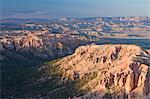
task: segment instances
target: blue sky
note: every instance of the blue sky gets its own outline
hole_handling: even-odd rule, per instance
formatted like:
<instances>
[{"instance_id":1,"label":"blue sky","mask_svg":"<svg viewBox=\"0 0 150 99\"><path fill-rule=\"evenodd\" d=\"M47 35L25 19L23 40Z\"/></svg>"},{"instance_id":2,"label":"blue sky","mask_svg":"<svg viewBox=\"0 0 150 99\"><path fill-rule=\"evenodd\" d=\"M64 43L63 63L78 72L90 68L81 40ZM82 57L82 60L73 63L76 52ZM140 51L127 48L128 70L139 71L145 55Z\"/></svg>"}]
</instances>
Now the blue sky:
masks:
<instances>
[{"instance_id":1,"label":"blue sky","mask_svg":"<svg viewBox=\"0 0 150 99\"><path fill-rule=\"evenodd\" d=\"M150 16L150 0L1 0L1 5L2 17L14 17L27 18L36 17L40 18L59 17L64 17L62 16L69 17L85 17L104 16Z\"/></svg>"}]
</instances>

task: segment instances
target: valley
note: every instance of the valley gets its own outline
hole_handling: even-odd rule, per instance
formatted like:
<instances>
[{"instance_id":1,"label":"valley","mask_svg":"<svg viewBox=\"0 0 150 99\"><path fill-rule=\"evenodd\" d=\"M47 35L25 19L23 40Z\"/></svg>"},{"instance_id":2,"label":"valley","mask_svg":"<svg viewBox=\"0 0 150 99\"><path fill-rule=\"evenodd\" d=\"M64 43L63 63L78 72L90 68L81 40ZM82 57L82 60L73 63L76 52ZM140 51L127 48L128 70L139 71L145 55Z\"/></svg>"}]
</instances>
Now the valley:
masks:
<instances>
[{"instance_id":1,"label":"valley","mask_svg":"<svg viewBox=\"0 0 150 99\"><path fill-rule=\"evenodd\" d=\"M148 81L149 77L149 66L150 58L149 51L150 47L149 28L149 19L140 17L130 18L111 18L100 18L66 19L67 18L56 20L36 20L10 19L2 20L2 27L0 31L0 43L1 79L1 98L11 98L15 99L20 98L49 98L53 99L66 98L76 98L74 97L83 98L106 98L125 97L123 98L135 97L137 96L142 98L149 96L149 91L144 87L149 87ZM136 81L135 85L132 81Z\"/></svg>"}]
</instances>

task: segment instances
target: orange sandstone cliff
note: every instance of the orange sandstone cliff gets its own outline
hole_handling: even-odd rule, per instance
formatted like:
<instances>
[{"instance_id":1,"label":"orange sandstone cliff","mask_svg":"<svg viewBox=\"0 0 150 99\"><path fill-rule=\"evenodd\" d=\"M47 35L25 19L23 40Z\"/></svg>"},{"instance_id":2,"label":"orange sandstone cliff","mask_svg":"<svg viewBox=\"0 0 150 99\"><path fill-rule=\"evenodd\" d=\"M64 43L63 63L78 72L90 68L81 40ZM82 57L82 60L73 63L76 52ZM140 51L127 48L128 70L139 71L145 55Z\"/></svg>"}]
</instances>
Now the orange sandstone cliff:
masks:
<instances>
[{"instance_id":1,"label":"orange sandstone cliff","mask_svg":"<svg viewBox=\"0 0 150 99\"><path fill-rule=\"evenodd\" d=\"M150 94L150 71L149 67L150 63L150 54L145 50L138 46L134 45L122 45L118 44L114 45L97 45L91 44L93 45L82 46L76 49L75 53L62 59L56 63L60 66L60 70L63 71L63 76L62 78L64 81L68 79L74 80L76 79L80 79L82 80L86 75L91 74L96 74L96 77L83 86L81 89L91 89L87 92L90 93L81 97L84 97L90 96L93 94L91 93L96 93L94 97L102 97L107 93L111 94L111 96L115 97L116 95L123 98L124 97L136 97L147 98Z\"/></svg>"}]
</instances>

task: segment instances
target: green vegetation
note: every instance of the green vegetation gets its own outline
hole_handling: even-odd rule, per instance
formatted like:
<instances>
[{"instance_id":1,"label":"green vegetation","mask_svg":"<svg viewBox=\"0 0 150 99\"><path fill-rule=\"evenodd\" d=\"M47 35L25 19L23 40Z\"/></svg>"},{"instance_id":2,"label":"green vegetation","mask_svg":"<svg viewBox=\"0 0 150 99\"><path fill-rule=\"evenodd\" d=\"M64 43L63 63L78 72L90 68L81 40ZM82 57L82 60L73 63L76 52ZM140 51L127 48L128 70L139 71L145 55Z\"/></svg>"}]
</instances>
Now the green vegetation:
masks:
<instances>
[{"instance_id":1,"label":"green vegetation","mask_svg":"<svg viewBox=\"0 0 150 99\"><path fill-rule=\"evenodd\" d=\"M112 97L110 93L106 93L103 97L105 99L112 99Z\"/></svg>"},{"instance_id":2,"label":"green vegetation","mask_svg":"<svg viewBox=\"0 0 150 99\"><path fill-rule=\"evenodd\" d=\"M94 73L88 74L82 79L77 79L73 81L69 80L67 81L63 81L61 80L62 76L62 72L59 71L59 65L58 67L55 63L60 60L58 59L49 62L45 62L48 60L44 60L39 58L32 55L32 53L21 53L12 51L8 52L9 51L1 53L1 54L7 58L5 60L1 62L1 76L2 74L1 81L2 79L1 86L2 86L1 89L2 92L1 97L4 98L27 98L31 97L35 98L40 97L48 98L50 97L54 99L62 98L66 98L76 96L80 96L86 93L89 89L87 87L87 90L83 90L81 89L84 85L97 76L97 73ZM39 72L39 67L40 69L42 66L42 68Z\"/></svg>"},{"instance_id":3,"label":"green vegetation","mask_svg":"<svg viewBox=\"0 0 150 99\"><path fill-rule=\"evenodd\" d=\"M88 87L87 90L82 90L82 87L90 81L96 77L97 77L97 73L96 72L87 74L83 79L76 79L72 81L73 80L62 81L62 77L63 73L64 72L60 71L60 67L59 66L55 64L59 59L55 60L48 62L43 65L46 67L41 70L42 74L47 75L49 77L51 77L51 82L55 82L55 86L54 84L49 84L49 87L52 89L50 89L51 91L52 92L47 95L50 96L54 98L54 99L59 98L66 98L76 96L80 96L84 94L88 91L89 91Z\"/></svg>"},{"instance_id":4,"label":"green vegetation","mask_svg":"<svg viewBox=\"0 0 150 99\"><path fill-rule=\"evenodd\" d=\"M21 54L17 52L13 51L7 51L0 54L3 56L5 56L5 61L4 59L1 63L1 85L2 97L6 98L13 97L27 97L36 92L33 92L36 90L31 90L35 88L36 86L36 80L40 75L40 74L37 70L44 61L44 60L41 59L37 57L34 57L31 53L29 54Z\"/></svg>"},{"instance_id":5,"label":"green vegetation","mask_svg":"<svg viewBox=\"0 0 150 99\"><path fill-rule=\"evenodd\" d=\"M75 80L77 89L80 89L86 84L93 79L97 77L97 72L93 72L95 73L90 73L86 75L85 75L83 79L79 79ZM82 92L84 90L80 90L82 94ZM85 91L90 91L88 89Z\"/></svg>"}]
</instances>

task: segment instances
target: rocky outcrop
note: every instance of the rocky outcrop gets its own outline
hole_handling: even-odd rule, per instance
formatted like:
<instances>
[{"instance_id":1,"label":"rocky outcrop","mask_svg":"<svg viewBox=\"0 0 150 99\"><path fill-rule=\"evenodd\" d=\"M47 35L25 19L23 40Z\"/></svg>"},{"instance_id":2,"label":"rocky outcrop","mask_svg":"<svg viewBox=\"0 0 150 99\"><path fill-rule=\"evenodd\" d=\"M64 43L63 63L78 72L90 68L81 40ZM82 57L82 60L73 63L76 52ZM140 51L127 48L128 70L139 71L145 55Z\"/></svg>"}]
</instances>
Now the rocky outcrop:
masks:
<instances>
[{"instance_id":1,"label":"rocky outcrop","mask_svg":"<svg viewBox=\"0 0 150 99\"><path fill-rule=\"evenodd\" d=\"M30 33L20 36L8 37L8 36L1 38L0 39L0 52L4 51L4 50L8 51L11 50L25 52L31 52L36 56L41 57L39 58L49 59L53 59L67 55L72 53L75 48L81 45L86 44L90 41L86 38L77 36L68 35L52 34L47 34L44 36L40 36Z\"/></svg>"},{"instance_id":2,"label":"rocky outcrop","mask_svg":"<svg viewBox=\"0 0 150 99\"><path fill-rule=\"evenodd\" d=\"M97 76L93 79L84 85L81 89L85 89L88 88L91 93L103 94L102 96L107 93L112 94L110 95L115 96L117 95L121 97L137 97L135 96L145 97L149 95L150 93L150 76L149 71L150 71L149 67L150 63L150 56L148 52L144 50L140 47L135 45L96 45L92 44L87 46L82 46L76 49L75 53L62 59L56 63L60 66L60 70L64 73L62 78L63 80L72 79L72 80L79 79L83 79L86 75L90 74L97 73Z\"/></svg>"}]
</instances>

